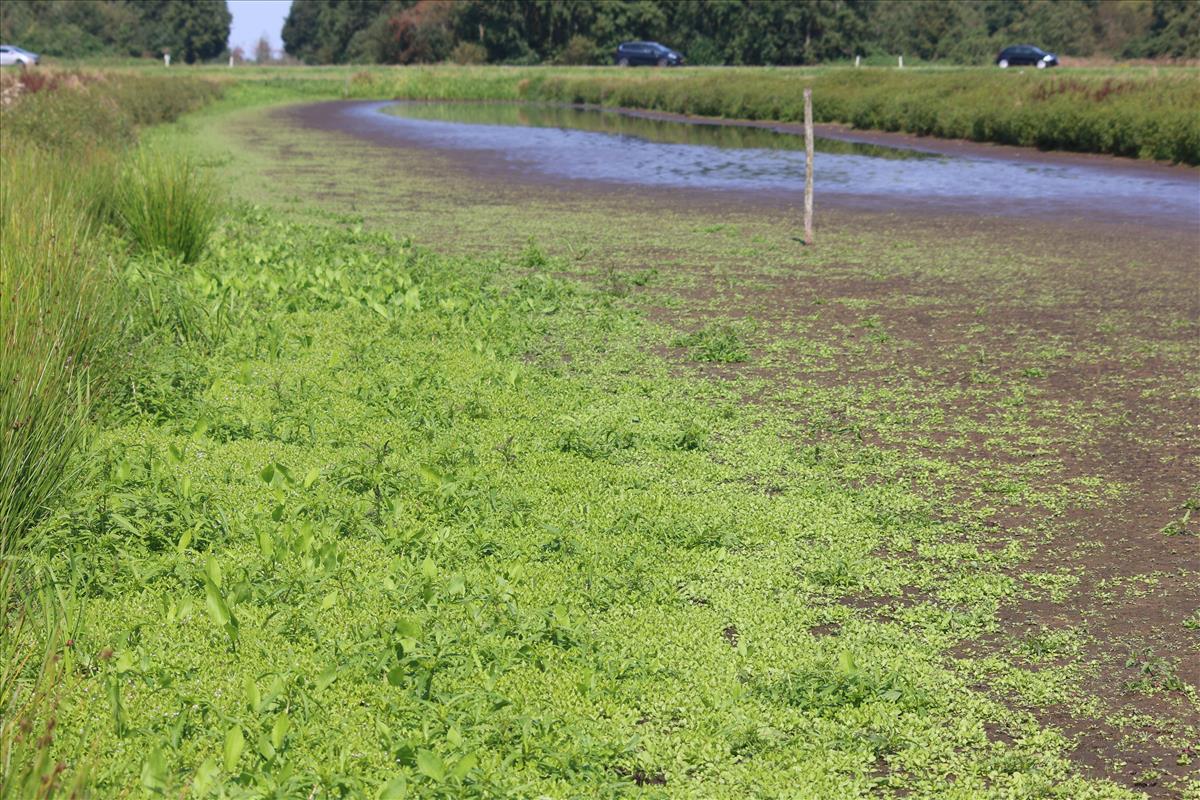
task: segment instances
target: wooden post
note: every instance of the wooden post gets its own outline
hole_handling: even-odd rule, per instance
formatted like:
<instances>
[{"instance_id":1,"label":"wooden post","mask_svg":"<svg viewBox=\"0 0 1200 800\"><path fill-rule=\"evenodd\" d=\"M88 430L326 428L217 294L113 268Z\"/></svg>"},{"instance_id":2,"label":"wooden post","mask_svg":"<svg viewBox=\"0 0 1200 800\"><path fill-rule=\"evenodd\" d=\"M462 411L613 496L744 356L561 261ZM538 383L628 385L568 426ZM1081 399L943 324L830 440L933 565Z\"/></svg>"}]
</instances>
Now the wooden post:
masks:
<instances>
[{"instance_id":1,"label":"wooden post","mask_svg":"<svg viewBox=\"0 0 1200 800\"><path fill-rule=\"evenodd\" d=\"M806 156L804 242L806 246L814 245L813 220L813 173L814 151L813 121L812 108L812 88L805 88L803 93L804 103L804 120Z\"/></svg>"}]
</instances>

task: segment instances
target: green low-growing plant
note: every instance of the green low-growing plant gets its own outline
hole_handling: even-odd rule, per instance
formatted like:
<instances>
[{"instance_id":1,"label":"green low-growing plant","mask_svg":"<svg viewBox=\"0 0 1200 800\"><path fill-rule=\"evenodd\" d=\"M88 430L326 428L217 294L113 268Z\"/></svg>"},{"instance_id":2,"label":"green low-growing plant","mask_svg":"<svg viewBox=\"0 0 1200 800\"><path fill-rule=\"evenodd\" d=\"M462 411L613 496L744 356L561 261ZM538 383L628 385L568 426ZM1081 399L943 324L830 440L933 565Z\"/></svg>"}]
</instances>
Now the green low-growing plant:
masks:
<instances>
[{"instance_id":1,"label":"green low-growing plant","mask_svg":"<svg viewBox=\"0 0 1200 800\"><path fill-rule=\"evenodd\" d=\"M889 543L935 548L953 534L918 497L889 480L851 486L845 475L869 476L846 449L803 464L768 416L715 399L699 383L671 377L651 356L628 357L645 328L602 287L567 283L515 248L510 258L443 258L376 232L289 223L270 213L239 206L195 266L157 275L203 306L218 301L234 311L205 348L171 332L136 345L139 389L118 415L99 418L87 476L39 528L42 561L73 577L86 602L76 636L78 682L59 704L52 759L91 755L89 788L98 795L149 793L196 796L623 797L642 789L667 797L797 797L871 796L878 759L907 765L897 785L931 796L953 770L964 797L988 794L1122 798L1071 774L1056 741L988 742L979 732L991 720L1015 727L1020 720L944 665L944 653L992 617L1003 577L968 544L956 545L950 570L933 561L875 557ZM897 626L828 601L851 591L876 595L912 582L930 599ZM1046 775L992 770L996 755L1047 767ZM835 612L845 632L816 640L809 628ZM958 567L966 553L976 565L968 577Z\"/></svg>"},{"instance_id":2,"label":"green low-growing plant","mask_svg":"<svg viewBox=\"0 0 1200 800\"><path fill-rule=\"evenodd\" d=\"M730 324L713 324L685 336L678 337L671 343L676 346L689 348L694 359L700 361L726 363L745 362L749 357L749 353L737 330Z\"/></svg>"},{"instance_id":3,"label":"green low-growing plant","mask_svg":"<svg viewBox=\"0 0 1200 800\"><path fill-rule=\"evenodd\" d=\"M9 556L0 561L0 608L4 609L4 625L0 632L0 796L7 798L43 798L81 795L87 774L79 768L68 774L65 764L54 756L54 747L58 732L57 705L73 678L74 662L69 632L76 609L72 599L60 592L55 582L42 574L32 581L21 563Z\"/></svg>"}]
</instances>

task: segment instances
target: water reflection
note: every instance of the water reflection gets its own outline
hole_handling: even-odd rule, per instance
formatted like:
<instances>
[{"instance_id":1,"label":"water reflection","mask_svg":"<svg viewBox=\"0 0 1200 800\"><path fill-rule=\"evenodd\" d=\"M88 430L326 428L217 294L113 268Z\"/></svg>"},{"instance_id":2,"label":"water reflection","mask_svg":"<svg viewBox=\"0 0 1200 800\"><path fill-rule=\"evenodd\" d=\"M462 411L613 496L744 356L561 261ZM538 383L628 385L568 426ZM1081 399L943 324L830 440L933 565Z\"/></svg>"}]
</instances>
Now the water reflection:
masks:
<instances>
[{"instance_id":1,"label":"water reflection","mask_svg":"<svg viewBox=\"0 0 1200 800\"><path fill-rule=\"evenodd\" d=\"M384 107L385 113L408 119L481 125L570 129L634 138L655 143L714 147L728 149L803 150L805 145L802 135L761 127L687 122L647 118L613 111L538 104L405 102ZM936 159L938 155L915 150L815 137L814 146L819 152L858 155L899 160Z\"/></svg>"},{"instance_id":2,"label":"water reflection","mask_svg":"<svg viewBox=\"0 0 1200 800\"><path fill-rule=\"evenodd\" d=\"M346 104L333 111L347 128L410 145L458 151L482 168L511 170L515 177L596 182L627 187L644 186L684 190L745 191L795 197L804 189L805 173L803 137L770 129L649 119L607 111L514 104L371 102ZM888 209L924 207L992 214L1095 216L1195 226L1200 216L1200 170L1138 169L1113 163L1036 163L1004 154L950 157L894 148L822 140L814 181L820 197L837 196L855 204Z\"/></svg>"}]
</instances>

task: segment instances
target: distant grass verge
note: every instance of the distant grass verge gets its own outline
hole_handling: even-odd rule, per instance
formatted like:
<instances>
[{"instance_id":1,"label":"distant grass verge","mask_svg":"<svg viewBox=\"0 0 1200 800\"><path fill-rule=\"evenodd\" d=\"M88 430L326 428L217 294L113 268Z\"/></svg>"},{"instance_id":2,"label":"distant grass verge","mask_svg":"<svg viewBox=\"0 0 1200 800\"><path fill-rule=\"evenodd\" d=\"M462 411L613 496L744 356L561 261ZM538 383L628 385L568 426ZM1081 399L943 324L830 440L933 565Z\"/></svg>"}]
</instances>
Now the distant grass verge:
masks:
<instances>
[{"instance_id":1,"label":"distant grass verge","mask_svg":"<svg viewBox=\"0 0 1200 800\"><path fill-rule=\"evenodd\" d=\"M19 74L0 73L0 88L3 96L2 113L6 144L21 142L59 153L86 153L99 149L119 149L133 143L138 129L172 120L217 98L225 88L222 82L204 77L154 75L76 70L27 70Z\"/></svg>"},{"instance_id":2,"label":"distant grass verge","mask_svg":"<svg viewBox=\"0 0 1200 800\"><path fill-rule=\"evenodd\" d=\"M718 117L787 121L803 120L803 88L814 87L814 116L818 121L847 123L856 127L1014 145L1098 153L1200 164L1200 84L1194 73L1120 78L972 70L927 72L852 69L823 72L811 77L782 70L745 76L737 72L707 73L677 77L657 72L637 76L589 77L551 76L527 87L525 94L543 100L641 108Z\"/></svg>"}]
</instances>

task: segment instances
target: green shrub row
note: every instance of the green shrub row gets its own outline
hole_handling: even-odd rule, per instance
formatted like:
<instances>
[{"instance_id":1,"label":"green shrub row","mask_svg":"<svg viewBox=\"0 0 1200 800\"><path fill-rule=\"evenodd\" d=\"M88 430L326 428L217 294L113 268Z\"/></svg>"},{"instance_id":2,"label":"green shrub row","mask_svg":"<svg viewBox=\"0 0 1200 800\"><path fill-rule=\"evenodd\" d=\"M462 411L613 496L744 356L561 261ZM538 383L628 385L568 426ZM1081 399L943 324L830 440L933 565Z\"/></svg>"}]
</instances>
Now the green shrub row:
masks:
<instances>
[{"instance_id":1,"label":"green shrub row","mask_svg":"<svg viewBox=\"0 0 1200 800\"><path fill-rule=\"evenodd\" d=\"M223 84L213 80L188 76L159 76L134 73L81 73L58 73L35 84L36 91L28 91L2 113L6 143L26 142L57 153L75 153L101 149L119 149L133 143L138 129L172 120L213 100L221 94Z\"/></svg>"}]
</instances>

